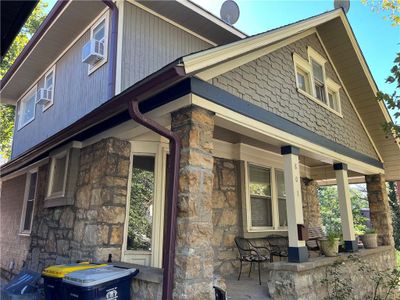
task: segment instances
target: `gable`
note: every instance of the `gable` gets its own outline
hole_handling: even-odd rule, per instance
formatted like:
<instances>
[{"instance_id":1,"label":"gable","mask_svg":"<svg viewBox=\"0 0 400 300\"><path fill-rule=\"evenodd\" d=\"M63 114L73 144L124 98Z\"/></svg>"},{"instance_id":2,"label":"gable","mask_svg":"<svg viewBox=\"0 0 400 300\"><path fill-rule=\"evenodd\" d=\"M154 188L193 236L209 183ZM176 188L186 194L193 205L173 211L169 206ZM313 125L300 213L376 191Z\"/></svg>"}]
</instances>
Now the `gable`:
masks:
<instances>
[{"instance_id":1,"label":"gable","mask_svg":"<svg viewBox=\"0 0 400 300\"><path fill-rule=\"evenodd\" d=\"M316 34L314 33L308 36L261 57L247 63L211 79L212 84L229 92L243 99L270 111L315 133L375 159L379 159L374 147L343 88L340 89L340 95L343 117L338 116L297 91L296 87L294 66L291 53L296 53L307 60L307 46L310 46L328 61L325 66L327 76L340 85L340 81L328 59L323 47Z\"/></svg>"}]
</instances>

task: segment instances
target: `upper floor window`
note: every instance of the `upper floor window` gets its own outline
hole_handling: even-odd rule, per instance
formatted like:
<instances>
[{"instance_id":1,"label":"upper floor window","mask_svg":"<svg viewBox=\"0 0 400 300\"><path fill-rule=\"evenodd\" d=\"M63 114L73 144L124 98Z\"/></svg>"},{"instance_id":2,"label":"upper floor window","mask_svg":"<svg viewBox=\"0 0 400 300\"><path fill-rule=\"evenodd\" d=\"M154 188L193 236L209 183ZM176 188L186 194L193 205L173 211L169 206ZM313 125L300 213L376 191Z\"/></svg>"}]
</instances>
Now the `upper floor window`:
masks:
<instances>
[{"instance_id":1,"label":"upper floor window","mask_svg":"<svg viewBox=\"0 0 400 300\"><path fill-rule=\"evenodd\" d=\"M99 19L90 29L90 41L84 46L82 54L82 58L83 62L88 63L88 73L90 74L100 67L107 61L108 43L108 13L107 13Z\"/></svg>"},{"instance_id":2,"label":"upper floor window","mask_svg":"<svg viewBox=\"0 0 400 300\"><path fill-rule=\"evenodd\" d=\"M293 55L293 59L295 68L296 80L296 84L298 91L312 100L338 115L341 116L340 96L339 93L340 86L326 76L325 65L327 60L316 51L310 47L307 48L308 56L308 61L295 53Z\"/></svg>"},{"instance_id":3,"label":"upper floor window","mask_svg":"<svg viewBox=\"0 0 400 300\"><path fill-rule=\"evenodd\" d=\"M37 88L35 85L22 99L18 101L17 107L18 123L18 129L20 129L25 126L33 120L34 120L35 116L35 109Z\"/></svg>"},{"instance_id":4,"label":"upper floor window","mask_svg":"<svg viewBox=\"0 0 400 300\"><path fill-rule=\"evenodd\" d=\"M27 234L27 235L31 233L35 201L36 197L37 183L37 178L38 174L37 170L32 170L27 173L24 200L20 226L20 233L23 234Z\"/></svg>"},{"instance_id":5,"label":"upper floor window","mask_svg":"<svg viewBox=\"0 0 400 300\"><path fill-rule=\"evenodd\" d=\"M55 77L55 64L45 76L44 81L43 91L39 93L39 97L38 102L39 103L43 104L43 111L47 110L53 103L54 99L54 95Z\"/></svg>"}]
</instances>

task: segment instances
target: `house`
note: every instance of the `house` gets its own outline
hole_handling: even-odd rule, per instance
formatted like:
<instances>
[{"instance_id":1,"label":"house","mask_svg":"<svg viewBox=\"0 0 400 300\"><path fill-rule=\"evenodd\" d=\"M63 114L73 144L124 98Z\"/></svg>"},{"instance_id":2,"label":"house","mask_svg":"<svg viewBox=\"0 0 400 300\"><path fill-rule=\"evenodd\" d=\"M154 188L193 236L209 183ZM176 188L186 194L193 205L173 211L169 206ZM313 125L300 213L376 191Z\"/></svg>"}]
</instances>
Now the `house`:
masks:
<instances>
[{"instance_id":1,"label":"house","mask_svg":"<svg viewBox=\"0 0 400 300\"><path fill-rule=\"evenodd\" d=\"M1 82L2 101L17 106L11 161L1 167L1 270L7 274L14 274L24 267L39 271L48 265L81 260L106 260L111 253L113 260L140 265L140 273L132 284L134 297L141 299L212 299L214 274L224 277L238 272L237 250L234 243L234 237L261 238L271 234L288 235L288 261L265 264L268 275L266 284L273 299L316 299L325 292L319 280L332 260L310 261L305 242L298 233L298 225L321 226L316 191L318 184L337 183L346 251L357 251L349 194L349 182L366 182L372 223L379 233L379 248L362 254L380 269L395 265L391 219L384 181L400 180L399 142L381 132L381 123L391 119L385 106L375 100L377 88L343 10L334 10L273 30L249 37L187 0L171 1L59 1ZM359 288L360 297L368 291Z\"/></svg>"}]
</instances>

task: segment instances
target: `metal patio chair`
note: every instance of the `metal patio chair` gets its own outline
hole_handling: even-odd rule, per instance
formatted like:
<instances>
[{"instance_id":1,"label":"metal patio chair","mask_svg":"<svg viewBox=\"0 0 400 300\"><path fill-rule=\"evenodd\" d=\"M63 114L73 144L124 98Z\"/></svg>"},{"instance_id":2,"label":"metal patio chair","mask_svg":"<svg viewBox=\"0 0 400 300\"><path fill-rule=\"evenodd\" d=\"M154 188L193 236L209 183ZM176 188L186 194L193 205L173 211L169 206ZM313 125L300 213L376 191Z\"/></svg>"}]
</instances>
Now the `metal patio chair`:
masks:
<instances>
[{"instance_id":1,"label":"metal patio chair","mask_svg":"<svg viewBox=\"0 0 400 300\"><path fill-rule=\"evenodd\" d=\"M250 278L253 262L258 263L259 283L261 286L261 263L269 260L269 255L270 255L268 247L261 247L253 245L248 239L241 237L235 237L235 243L238 249L240 257L239 256L240 264L240 269L239 273L238 280L240 280L242 269L242 262L249 262L250 264L249 276ZM262 255L260 251L264 251L268 254Z\"/></svg>"},{"instance_id":2,"label":"metal patio chair","mask_svg":"<svg viewBox=\"0 0 400 300\"><path fill-rule=\"evenodd\" d=\"M273 262L273 258L274 256L278 256L280 258L284 257L288 257L288 237L279 235L270 235L265 237L265 239L267 242L267 244L270 249L270 261Z\"/></svg>"}]
</instances>

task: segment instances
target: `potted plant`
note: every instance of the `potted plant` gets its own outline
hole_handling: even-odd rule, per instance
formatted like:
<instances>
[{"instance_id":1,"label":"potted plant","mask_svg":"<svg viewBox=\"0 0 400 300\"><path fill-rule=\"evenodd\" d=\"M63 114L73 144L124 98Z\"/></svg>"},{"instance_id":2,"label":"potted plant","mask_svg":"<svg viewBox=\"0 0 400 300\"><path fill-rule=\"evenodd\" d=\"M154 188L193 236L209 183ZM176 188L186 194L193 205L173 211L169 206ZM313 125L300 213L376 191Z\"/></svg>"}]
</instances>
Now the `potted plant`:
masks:
<instances>
[{"instance_id":1,"label":"potted plant","mask_svg":"<svg viewBox=\"0 0 400 300\"><path fill-rule=\"evenodd\" d=\"M363 243L364 247L364 248L369 249L376 248L378 247L377 238L377 232L374 228L370 228L365 231L364 235L362 235L361 239Z\"/></svg>"},{"instance_id":2,"label":"potted plant","mask_svg":"<svg viewBox=\"0 0 400 300\"><path fill-rule=\"evenodd\" d=\"M328 232L327 236L319 239L320 247L323 254L328 257L334 257L338 255L339 249L339 240L340 242L339 236L336 232L330 231L332 232Z\"/></svg>"}]
</instances>

